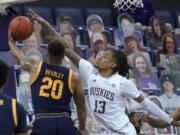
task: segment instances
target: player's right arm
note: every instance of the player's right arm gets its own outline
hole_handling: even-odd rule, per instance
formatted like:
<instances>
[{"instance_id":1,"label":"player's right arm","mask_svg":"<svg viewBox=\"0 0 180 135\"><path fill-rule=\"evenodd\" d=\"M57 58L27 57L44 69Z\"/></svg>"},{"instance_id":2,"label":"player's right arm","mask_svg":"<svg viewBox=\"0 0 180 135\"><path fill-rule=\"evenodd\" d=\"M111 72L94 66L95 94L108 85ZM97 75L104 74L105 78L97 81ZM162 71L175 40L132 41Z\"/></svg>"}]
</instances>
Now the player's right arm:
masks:
<instances>
[{"instance_id":1,"label":"player's right arm","mask_svg":"<svg viewBox=\"0 0 180 135\"><path fill-rule=\"evenodd\" d=\"M75 102L75 104L77 108L77 112L79 123L79 129L82 135L83 133L84 135L85 130L86 120L86 112L85 101L84 92L82 88L80 77L77 73L73 73L73 82L72 80L73 84L74 93L73 97Z\"/></svg>"},{"instance_id":2,"label":"player's right arm","mask_svg":"<svg viewBox=\"0 0 180 135\"><path fill-rule=\"evenodd\" d=\"M34 61L36 62L32 62L27 58L26 58L25 54L16 46L16 42L13 38L10 32L9 31L9 35L8 39L9 37L9 42L10 52L14 55L18 62L22 67L23 69L24 70L30 73L30 78L32 79L37 70L38 66L38 62Z\"/></svg>"},{"instance_id":3,"label":"player's right arm","mask_svg":"<svg viewBox=\"0 0 180 135\"><path fill-rule=\"evenodd\" d=\"M16 46L16 42L13 38L10 32L9 31L9 35L8 39L9 37L9 42L10 52L14 55L18 62L22 67L24 70L29 71L30 71L30 67L31 69L30 65L26 59L26 58L23 52Z\"/></svg>"}]
</instances>

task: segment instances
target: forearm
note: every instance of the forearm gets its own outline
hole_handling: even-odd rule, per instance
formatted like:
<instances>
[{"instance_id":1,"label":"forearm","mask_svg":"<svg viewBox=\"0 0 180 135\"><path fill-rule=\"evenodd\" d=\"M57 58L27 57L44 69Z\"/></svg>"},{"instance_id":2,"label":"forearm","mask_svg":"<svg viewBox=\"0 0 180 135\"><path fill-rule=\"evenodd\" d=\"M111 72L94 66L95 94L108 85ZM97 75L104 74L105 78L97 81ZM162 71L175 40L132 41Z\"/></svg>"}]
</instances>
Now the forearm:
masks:
<instances>
[{"instance_id":1,"label":"forearm","mask_svg":"<svg viewBox=\"0 0 180 135\"><path fill-rule=\"evenodd\" d=\"M49 22L48 22L36 13L33 11L33 10L29 9L28 16L29 14L32 18L33 19L35 20L42 25L43 28L44 26L43 30L44 28L47 29L48 35L49 33L52 37L53 36L57 34L56 32Z\"/></svg>"},{"instance_id":2,"label":"forearm","mask_svg":"<svg viewBox=\"0 0 180 135\"><path fill-rule=\"evenodd\" d=\"M159 119L148 116L147 121L146 122L151 126L155 128L167 128L165 127L169 126L171 125Z\"/></svg>"},{"instance_id":3,"label":"forearm","mask_svg":"<svg viewBox=\"0 0 180 135\"><path fill-rule=\"evenodd\" d=\"M18 48L17 49L16 45L10 45L10 51L13 55L14 56L15 56L18 62L21 66L25 64L25 56L23 52Z\"/></svg>"},{"instance_id":4,"label":"forearm","mask_svg":"<svg viewBox=\"0 0 180 135\"><path fill-rule=\"evenodd\" d=\"M31 67L30 62L29 64L27 59L26 61L26 57L22 51L18 48L17 48L15 44L14 45L10 44L12 45L9 45L10 49L10 51L12 54L13 55L14 55L18 62L22 67L24 70L29 71L31 70Z\"/></svg>"},{"instance_id":5,"label":"forearm","mask_svg":"<svg viewBox=\"0 0 180 135\"><path fill-rule=\"evenodd\" d=\"M77 106L77 112L79 123L79 130L85 130L86 120L86 109L83 103L81 106L80 104L78 108Z\"/></svg>"},{"instance_id":6,"label":"forearm","mask_svg":"<svg viewBox=\"0 0 180 135\"><path fill-rule=\"evenodd\" d=\"M54 36L60 35L54 30L55 29L51 26L52 25L47 22L41 22L42 26L42 28L47 30L47 32L50 37L51 40Z\"/></svg>"},{"instance_id":7,"label":"forearm","mask_svg":"<svg viewBox=\"0 0 180 135\"><path fill-rule=\"evenodd\" d=\"M79 66L79 62L82 58L72 49L70 48L66 48L65 53L65 54L73 63L77 68Z\"/></svg>"},{"instance_id":8,"label":"forearm","mask_svg":"<svg viewBox=\"0 0 180 135\"><path fill-rule=\"evenodd\" d=\"M151 101L147 99L143 99L145 100L140 103L147 111L148 111L155 116L159 118L165 122L167 123L171 123L172 122L172 118L167 114L163 111L156 105Z\"/></svg>"}]
</instances>

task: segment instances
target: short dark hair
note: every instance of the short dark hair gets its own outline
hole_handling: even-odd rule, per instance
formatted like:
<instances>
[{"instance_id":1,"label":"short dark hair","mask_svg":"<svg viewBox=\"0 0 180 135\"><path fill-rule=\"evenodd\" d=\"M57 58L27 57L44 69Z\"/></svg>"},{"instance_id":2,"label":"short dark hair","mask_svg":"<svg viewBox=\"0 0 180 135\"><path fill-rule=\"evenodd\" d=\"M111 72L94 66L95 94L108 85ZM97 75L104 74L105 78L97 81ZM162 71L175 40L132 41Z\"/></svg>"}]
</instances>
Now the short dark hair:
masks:
<instances>
[{"instance_id":1,"label":"short dark hair","mask_svg":"<svg viewBox=\"0 0 180 135\"><path fill-rule=\"evenodd\" d=\"M6 63L1 60L0 61L0 88L2 88L2 86L6 83L8 75L8 71L9 69Z\"/></svg>"},{"instance_id":2,"label":"short dark hair","mask_svg":"<svg viewBox=\"0 0 180 135\"><path fill-rule=\"evenodd\" d=\"M119 15L117 19L118 23L118 24L122 24L121 23L123 19L127 19L129 22L134 23L134 20L132 16L127 13L123 13Z\"/></svg>"},{"instance_id":3,"label":"short dark hair","mask_svg":"<svg viewBox=\"0 0 180 135\"><path fill-rule=\"evenodd\" d=\"M56 37L54 38L49 42L48 49L48 55L54 59L58 60L62 60L63 56L64 58L65 49L65 45L64 47L65 42L63 42L63 41L58 38L60 37Z\"/></svg>"},{"instance_id":4,"label":"short dark hair","mask_svg":"<svg viewBox=\"0 0 180 135\"><path fill-rule=\"evenodd\" d=\"M124 40L125 44L127 44L131 41L136 41L139 45L139 43L138 39L134 36L127 36L127 38L126 36Z\"/></svg>"},{"instance_id":5,"label":"short dark hair","mask_svg":"<svg viewBox=\"0 0 180 135\"><path fill-rule=\"evenodd\" d=\"M73 21L72 17L68 14L66 13L62 13L61 15L57 17L57 21L56 19L58 25L64 21L69 21L73 26Z\"/></svg>"},{"instance_id":6,"label":"short dark hair","mask_svg":"<svg viewBox=\"0 0 180 135\"><path fill-rule=\"evenodd\" d=\"M122 52L118 50L111 50L113 58L115 61L117 65L117 66L113 69L115 74L115 72L119 72L117 73L120 74L120 75L128 78L129 76L129 69L131 68L127 62L127 56Z\"/></svg>"}]
</instances>

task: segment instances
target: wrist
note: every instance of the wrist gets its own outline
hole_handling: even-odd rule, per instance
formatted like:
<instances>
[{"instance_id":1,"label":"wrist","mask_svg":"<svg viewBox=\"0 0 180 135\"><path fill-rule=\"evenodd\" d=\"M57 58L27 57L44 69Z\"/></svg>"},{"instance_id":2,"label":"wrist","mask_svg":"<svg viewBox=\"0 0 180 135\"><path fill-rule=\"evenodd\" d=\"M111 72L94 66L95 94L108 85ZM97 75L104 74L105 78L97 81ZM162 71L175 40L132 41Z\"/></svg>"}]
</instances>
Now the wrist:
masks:
<instances>
[{"instance_id":1,"label":"wrist","mask_svg":"<svg viewBox=\"0 0 180 135\"><path fill-rule=\"evenodd\" d=\"M149 115L147 114L143 114L142 121L145 122L149 122Z\"/></svg>"}]
</instances>

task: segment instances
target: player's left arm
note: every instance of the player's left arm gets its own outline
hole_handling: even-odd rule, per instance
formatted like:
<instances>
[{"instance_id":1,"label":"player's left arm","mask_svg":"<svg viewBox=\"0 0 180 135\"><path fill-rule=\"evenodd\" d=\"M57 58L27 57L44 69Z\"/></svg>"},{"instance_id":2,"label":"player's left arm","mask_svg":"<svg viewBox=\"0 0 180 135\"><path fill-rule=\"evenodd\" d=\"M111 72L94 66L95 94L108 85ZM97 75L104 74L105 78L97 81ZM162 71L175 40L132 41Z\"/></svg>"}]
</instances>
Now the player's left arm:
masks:
<instances>
[{"instance_id":1,"label":"player's left arm","mask_svg":"<svg viewBox=\"0 0 180 135\"><path fill-rule=\"evenodd\" d=\"M148 124L152 126L152 127L159 128L164 128L170 126L170 124L166 123L163 121L159 119L149 116L144 116L144 119L147 120ZM180 119L180 107L178 107L174 110L176 111L173 111L170 115L173 119L179 121ZM180 125L174 125L176 126L180 126ZM145 118L146 117L148 118Z\"/></svg>"},{"instance_id":2,"label":"player's left arm","mask_svg":"<svg viewBox=\"0 0 180 135\"><path fill-rule=\"evenodd\" d=\"M167 123L160 119L150 116L147 114L143 114L142 118L141 118L143 122L147 122L151 127L158 128L165 128L171 125Z\"/></svg>"},{"instance_id":3,"label":"player's left arm","mask_svg":"<svg viewBox=\"0 0 180 135\"><path fill-rule=\"evenodd\" d=\"M85 101L84 92L82 88L80 77L77 73L73 73L73 85L74 93L73 97L75 102L76 108L77 106L77 113L79 121L79 129L82 135L83 133L84 135L85 130L86 120L86 112Z\"/></svg>"},{"instance_id":4,"label":"player's left arm","mask_svg":"<svg viewBox=\"0 0 180 135\"><path fill-rule=\"evenodd\" d=\"M22 66L23 70L24 70L30 73L30 77L32 78L38 67L38 62L35 61L33 62L25 56L25 54L16 46L16 42L13 38L10 32L9 33L9 39L8 44L9 42L10 51L15 57L20 65Z\"/></svg>"},{"instance_id":5,"label":"player's left arm","mask_svg":"<svg viewBox=\"0 0 180 135\"><path fill-rule=\"evenodd\" d=\"M145 109L155 116L159 118L160 120L158 121L158 118L157 121L155 119L151 119L151 123L155 124L155 123L156 121L157 123L156 124L158 124L159 123L159 127L160 126L166 126L166 127L170 125L176 126L180 126L180 121L176 121L172 116L167 114L156 105L151 101L149 99L145 98L143 94L141 94L136 98L134 98L135 100L141 104L144 108ZM167 125L164 124L167 123ZM153 121L155 121L155 122L153 122ZM155 125L157 126L158 126L158 125Z\"/></svg>"},{"instance_id":6,"label":"player's left arm","mask_svg":"<svg viewBox=\"0 0 180 135\"><path fill-rule=\"evenodd\" d=\"M167 114L161 109L151 101L144 96L136 87L132 82L128 80L128 81L123 82L121 85L121 87L124 87L122 88L127 90L126 91L122 91L124 95L126 95L132 98L142 105L144 109L145 109L153 115L159 118L151 117L146 117L146 119L150 125L154 125L156 127L166 127L170 125L176 126L180 126L180 121L176 121L176 120L173 116L174 114L177 118L177 112L172 115L169 115Z\"/></svg>"}]
</instances>

